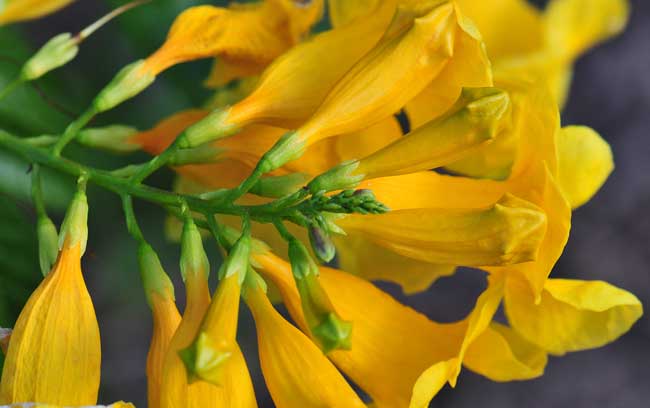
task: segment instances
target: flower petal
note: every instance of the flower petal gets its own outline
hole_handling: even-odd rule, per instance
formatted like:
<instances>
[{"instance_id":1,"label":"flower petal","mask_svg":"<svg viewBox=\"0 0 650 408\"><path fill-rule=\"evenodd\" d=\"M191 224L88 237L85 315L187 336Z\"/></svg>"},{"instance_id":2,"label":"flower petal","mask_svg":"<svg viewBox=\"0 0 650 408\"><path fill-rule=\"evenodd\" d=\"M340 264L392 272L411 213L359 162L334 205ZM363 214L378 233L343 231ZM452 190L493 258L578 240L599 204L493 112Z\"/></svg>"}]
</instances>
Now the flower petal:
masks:
<instances>
[{"instance_id":1,"label":"flower petal","mask_svg":"<svg viewBox=\"0 0 650 408\"><path fill-rule=\"evenodd\" d=\"M588 127L576 126L570 126L562 129L558 137L558 158L559 162L558 181L563 192L573 208L583 205L595 194L604 183L614 168L613 157L611 149L607 142L597 133Z\"/></svg>"},{"instance_id":2,"label":"flower petal","mask_svg":"<svg viewBox=\"0 0 650 408\"><path fill-rule=\"evenodd\" d=\"M628 292L601 281L588 281L557 279L549 279L544 287L539 304L535 304L533 295L528 288L516 279L509 279L506 286L505 310L512 327L530 342L536 344L551 353L560 355L568 352L600 347L616 339L627 331L639 319L643 312L641 303L635 296Z\"/></svg>"},{"instance_id":3,"label":"flower petal","mask_svg":"<svg viewBox=\"0 0 650 408\"><path fill-rule=\"evenodd\" d=\"M0 11L0 26L10 23L38 18L54 12L70 4L74 0L10 0L3 3L3 7Z\"/></svg>"}]
</instances>

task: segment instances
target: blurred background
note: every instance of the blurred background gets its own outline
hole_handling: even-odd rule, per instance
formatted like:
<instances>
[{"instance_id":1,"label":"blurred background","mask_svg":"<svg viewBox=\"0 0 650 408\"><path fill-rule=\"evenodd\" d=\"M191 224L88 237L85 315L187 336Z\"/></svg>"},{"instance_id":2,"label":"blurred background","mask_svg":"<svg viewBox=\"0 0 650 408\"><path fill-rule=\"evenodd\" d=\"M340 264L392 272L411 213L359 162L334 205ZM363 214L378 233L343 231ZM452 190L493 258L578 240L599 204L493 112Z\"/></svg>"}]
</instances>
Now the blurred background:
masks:
<instances>
[{"instance_id":1,"label":"blurred background","mask_svg":"<svg viewBox=\"0 0 650 408\"><path fill-rule=\"evenodd\" d=\"M570 241L553 273L554 277L603 280L635 293L647 307L650 302L650 130L650 2L631 0L633 10L630 24L623 35L595 49L577 62L570 99L563 113L563 124L583 124L595 128L613 147L617 168L598 195L588 204L574 212ZM98 315L103 345L101 402L124 400L146 407L145 361L151 330L150 313L143 296L135 256L135 246L122 223L120 202L116 197L91 187L89 193L91 211L89 248L84 259L84 272ZM497 384L467 371L462 372L456 391L445 388L432 403L432 407L583 407L647 407L650 394L650 321L646 315L625 337L603 348L550 359L544 376L533 381ZM60 132L123 65L147 55L161 44L174 17L183 9L201 2L190 0L157 0L118 19L85 42L78 57L70 64L37 82L38 89L26 85L0 104L0 127L25 136ZM23 304L40 279L34 230L35 216L29 200L29 165L0 151L0 327L12 327ZM209 60L181 65L169 70L142 96L101 117L95 124L125 123L145 129L177 110L201 104L210 93L198 85L209 71ZM21 62L56 33L78 31L123 1L107 0L83 0L45 19L0 29L0 86L15 76ZM463 270L453 277L441 279L428 292L406 298L396 286L379 283L386 291L438 321L455 321L465 316L484 287L484 277L476 271ZM148 240L158 251L169 274L178 282L178 247L165 239L162 209L137 202L136 209ZM260 407L274 406L263 383L257 359L254 326L245 307L239 335L257 390ZM59 223L74 187L74 180L54 173L45 172L45 191L51 215ZM99 167L114 168L147 158L143 156L125 159L70 147L69 154ZM169 188L174 175L164 170L152 178L152 184ZM218 253L208 244L215 271L219 261ZM182 287L177 285L177 293L182 306Z\"/></svg>"}]
</instances>

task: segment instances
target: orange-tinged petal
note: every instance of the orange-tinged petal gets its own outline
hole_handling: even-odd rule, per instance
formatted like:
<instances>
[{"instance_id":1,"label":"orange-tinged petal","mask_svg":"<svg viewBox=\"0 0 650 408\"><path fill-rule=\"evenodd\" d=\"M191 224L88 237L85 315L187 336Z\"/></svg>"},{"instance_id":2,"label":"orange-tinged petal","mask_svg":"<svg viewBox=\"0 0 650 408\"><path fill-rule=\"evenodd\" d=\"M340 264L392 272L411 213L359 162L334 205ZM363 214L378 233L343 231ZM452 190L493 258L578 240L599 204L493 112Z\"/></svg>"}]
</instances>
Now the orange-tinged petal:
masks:
<instances>
[{"instance_id":1,"label":"orange-tinged petal","mask_svg":"<svg viewBox=\"0 0 650 408\"><path fill-rule=\"evenodd\" d=\"M633 294L601 281L589 281L558 279L550 279L546 281L539 303L535 303L533 294L527 286L516 279L512 278L507 280L505 300L505 310L512 327L530 342L535 344L551 353L560 355L567 352L588 349L602 346L613 341L626 332L644 313L640 302Z\"/></svg>"},{"instance_id":2,"label":"orange-tinged petal","mask_svg":"<svg viewBox=\"0 0 650 408\"><path fill-rule=\"evenodd\" d=\"M144 131L132 136L130 142L140 146L146 151L151 154L159 154L172 143L179 134L188 127L207 116L208 112L200 109L191 109L178 112L166 118L158 123L150 130Z\"/></svg>"},{"instance_id":3,"label":"orange-tinged petal","mask_svg":"<svg viewBox=\"0 0 650 408\"><path fill-rule=\"evenodd\" d=\"M284 319L274 308L260 287L249 285L246 290L245 298L253 314L257 329L259 354L264 378L276 406L285 407L312 407L321 406L347 408L365 406L348 383L331 362L325 357L317 346L303 333Z\"/></svg>"},{"instance_id":4,"label":"orange-tinged petal","mask_svg":"<svg viewBox=\"0 0 650 408\"><path fill-rule=\"evenodd\" d=\"M55 12L71 3L74 0L9 0L0 5L0 26L10 23L34 19L39 18L51 13Z\"/></svg>"},{"instance_id":5,"label":"orange-tinged petal","mask_svg":"<svg viewBox=\"0 0 650 408\"><path fill-rule=\"evenodd\" d=\"M266 0L259 3L223 8L205 5L190 8L178 16L171 28L166 41L163 46L147 59L143 69L155 75L175 64L201 58L223 55L233 59L250 61L254 63L267 64L296 43L301 35L308 30L318 17L322 8L322 0L315 0L305 7L283 0Z\"/></svg>"},{"instance_id":6,"label":"orange-tinged petal","mask_svg":"<svg viewBox=\"0 0 650 408\"><path fill-rule=\"evenodd\" d=\"M53 404L78 406L96 404L99 386L101 355L99 330L92 302L83 279L80 262L83 243L77 241L72 247L64 245L52 270L31 296L21 313L12 334L0 384L0 404L30 401L41 401Z\"/></svg>"}]
</instances>

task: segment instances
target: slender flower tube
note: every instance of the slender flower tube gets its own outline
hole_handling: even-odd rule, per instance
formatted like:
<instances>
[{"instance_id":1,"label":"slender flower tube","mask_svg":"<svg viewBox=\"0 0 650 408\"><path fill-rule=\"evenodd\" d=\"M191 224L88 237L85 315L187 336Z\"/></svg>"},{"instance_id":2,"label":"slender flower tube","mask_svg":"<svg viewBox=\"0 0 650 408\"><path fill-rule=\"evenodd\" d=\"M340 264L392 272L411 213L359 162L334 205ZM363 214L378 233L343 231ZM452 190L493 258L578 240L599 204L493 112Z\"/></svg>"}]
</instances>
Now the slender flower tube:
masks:
<instances>
[{"instance_id":1,"label":"slender flower tube","mask_svg":"<svg viewBox=\"0 0 650 408\"><path fill-rule=\"evenodd\" d=\"M466 89L454 108L444 116L420 127L385 147L366 157L340 165L313 180L309 185L312 192L327 191L356 187L361 181L373 178L391 176L422 171L443 166L456 161L476 148L497 137L502 131L510 126L510 107L509 98L506 92L493 88L479 88L477 89Z\"/></svg>"},{"instance_id":2,"label":"slender flower tube","mask_svg":"<svg viewBox=\"0 0 650 408\"><path fill-rule=\"evenodd\" d=\"M34 401L67 406L96 405L100 378L101 352L99 330L93 306L82 275L80 260L85 250L87 235L87 218L88 208L83 186L75 196L67 212L60 235L60 250L58 258L51 271L30 297L18 319L11 338L0 384L0 404Z\"/></svg>"},{"instance_id":3,"label":"slender flower tube","mask_svg":"<svg viewBox=\"0 0 650 408\"><path fill-rule=\"evenodd\" d=\"M8 0L0 5L0 26L15 22L36 19L51 13L55 12L71 3L74 0Z\"/></svg>"},{"instance_id":4,"label":"slender flower tube","mask_svg":"<svg viewBox=\"0 0 650 408\"><path fill-rule=\"evenodd\" d=\"M157 255L149 245L142 243L139 248L139 256L140 270L148 302L152 311L153 323L153 332L147 358L147 365L146 369L148 384L147 390L148 406L154 408L160 408L160 397L162 392L163 365L169 344L181 321L181 316L176 306L173 285L161 265Z\"/></svg>"},{"instance_id":5,"label":"slender flower tube","mask_svg":"<svg viewBox=\"0 0 650 408\"><path fill-rule=\"evenodd\" d=\"M365 406L344 378L311 340L299 330L286 321L272 306L258 277L248 274L244 297L253 314L257 329L260 360L265 380L276 407L312 407L321 406L346 408Z\"/></svg>"}]
</instances>

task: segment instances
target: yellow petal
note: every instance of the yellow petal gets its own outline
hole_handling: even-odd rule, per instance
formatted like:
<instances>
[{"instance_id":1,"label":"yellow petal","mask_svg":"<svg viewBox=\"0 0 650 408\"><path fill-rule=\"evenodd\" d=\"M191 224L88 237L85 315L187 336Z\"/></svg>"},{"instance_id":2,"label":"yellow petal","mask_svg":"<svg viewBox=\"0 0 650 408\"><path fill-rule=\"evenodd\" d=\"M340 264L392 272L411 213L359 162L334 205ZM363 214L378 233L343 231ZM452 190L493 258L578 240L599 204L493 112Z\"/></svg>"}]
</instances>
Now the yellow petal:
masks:
<instances>
[{"instance_id":1,"label":"yellow petal","mask_svg":"<svg viewBox=\"0 0 650 408\"><path fill-rule=\"evenodd\" d=\"M134 135L130 140L131 143L141 146L142 149L151 154L159 154L174 141L174 140L183 130L207 116L208 112L204 110L196 109L191 109L178 112L162 120L151 129Z\"/></svg>"},{"instance_id":2,"label":"yellow petal","mask_svg":"<svg viewBox=\"0 0 650 408\"><path fill-rule=\"evenodd\" d=\"M254 316L257 330L260 360L265 381L276 406L285 407L312 407L321 406L347 408L365 406L344 378L308 337L285 320L272 306L262 289L258 287L248 287L245 298Z\"/></svg>"},{"instance_id":3,"label":"yellow petal","mask_svg":"<svg viewBox=\"0 0 650 408\"><path fill-rule=\"evenodd\" d=\"M562 129L558 137L558 158L559 162L558 181L563 192L573 208L579 207L588 201L599 189L604 183L614 168L613 158L611 149L607 142L597 133L588 127L576 126L570 126Z\"/></svg>"},{"instance_id":4,"label":"yellow petal","mask_svg":"<svg viewBox=\"0 0 650 408\"><path fill-rule=\"evenodd\" d=\"M400 303L368 282L343 271L322 267L320 276L322 284L342 317L353 322L352 350L339 350L329 353L328 357L349 377L372 397L375 407L394 407L409 406L418 408L428 406L429 402L447 381L454 383L467 350L488 326L502 298L503 286L499 279L491 279L488 289L479 297L473 310L468 317L456 323L442 324L433 322L418 312ZM306 326L300 308L300 300L288 263L269 253L258 253L253 256L261 266L263 273L278 286L292 318L302 327ZM404 333L408 333L409 338L408 347L404 347Z\"/></svg>"},{"instance_id":5,"label":"yellow petal","mask_svg":"<svg viewBox=\"0 0 650 408\"><path fill-rule=\"evenodd\" d=\"M405 106L412 128L416 129L422 125L440 116L452 106L461 93L462 87L488 87L493 85L491 66L479 31L472 22L468 20L460 9L456 7L459 26L456 33L453 57L443 69L438 77L409 102Z\"/></svg>"},{"instance_id":6,"label":"yellow petal","mask_svg":"<svg viewBox=\"0 0 650 408\"><path fill-rule=\"evenodd\" d=\"M410 294L426 290L439 278L452 275L455 271L455 266L434 264L413 259L385 249L359 234L348 231L344 237L335 237L339 262L342 269L368 280L378 280L398 283L406 294Z\"/></svg>"},{"instance_id":7,"label":"yellow petal","mask_svg":"<svg viewBox=\"0 0 650 408\"><path fill-rule=\"evenodd\" d=\"M337 222L344 229L360 232L379 245L405 256L420 260L439 264L475 266L480 265L502 265L529 261L535 259L542 239L546 230L546 216L535 205L507 194L498 202L487 208L479 209L423 209L399 210L379 215L351 215Z\"/></svg>"},{"instance_id":8,"label":"yellow petal","mask_svg":"<svg viewBox=\"0 0 650 408\"><path fill-rule=\"evenodd\" d=\"M395 0L379 2L378 7L363 24L353 24L327 31L293 48L273 63L264 73L257 88L248 98L233 106L229 114L228 123L241 125L251 122L255 122L290 128L300 124L312 115L339 79L365 54L377 43L390 22L395 10Z\"/></svg>"},{"instance_id":9,"label":"yellow petal","mask_svg":"<svg viewBox=\"0 0 650 408\"><path fill-rule=\"evenodd\" d=\"M0 384L0 404L29 401L41 401L53 404L78 406L96 404L99 386L101 355L99 330L93 305L83 279L80 262L81 254L81 243L77 242L73 247L64 246L54 267L31 296L21 313L12 334Z\"/></svg>"},{"instance_id":10,"label":"yellow petal","mask_svg":"<svg viewBox=\"0 0 650 408\"><path fill-rule=\"evenodd\" d=\"M479 0L458 0L459 7L476 25L481 33L489 55L493 59L505 56L522 54L538 50L543 44L543 24L540 12L527 0L493 0L488 2Z\"/></svg>"},{"instance_id":11,"label":"yellow petal","mask_svg":"<svg viewBox=\"0 0 650 408\"><path fill-rule=\"evenodd\" d=\"M566 60L574 58L596 44L621 32L627 23L629 15L629 4L627 0L552 0L547 7L544 15L547 47L555 54Z\"/></svg>"},{"instance_id":12,"label":"yellow petal","mask_svg":"<svg viewBox=\"0 0 650 408\"><path fill-rule=\"evenodd\" d=\"M359 0L355 1L341 0L328 0L330 21L335 28L352 22L357 19L368 16L376 6L379 0ZM362 25L364 22L360 22Z\"/></svg>"},{"instance_id":13,"label":"yellow petal","mask_svg":"<svg viewBox=\"0 0 650 408\"><path fill-rule=\"evenodd\" d=\"M509 279L506 287L505 310L512 327L530 342L535 344L553 354L557 354L599 347L613 341L628 331L643 313L642 305L636 297L628 292L601 281L588 281L557 279L549 279L544 287L539 304L535 304L532 294L526 286L513 279Z\"/></svg>"},{"instance_id":14,"label":"yellow petal","mask_svg":"<svg viewBox=\"0 0 650 408\"><path fill-rule=\"evenodd\" d=\"M14 22L35 19L54 12L70 4L74 0L7 0L0 8L0 26Z\"/></svg>"},{"instance_id":15,"label":"yellow petal","mask_svg":"<svg viewBox=\"0 0 650 408\"><path fill-rule=\"evenodd\" d=\"M200 6L189 8L178 16L171 28L164 45L146 60L144 69L155 75L175 64L192 60L223 55L240 61L244 60L266 65L295 44L301 35L307 31L320 15L322 8L322 0L316 0L305 6L282 0L266 0L261 2L242 6L234 5L229 8L223 8L211 6Z\"/></svg>"},{"instance_id":16,"label":"yellow petal","mask_svg":"<svg viewBox=\"0 0 650 408\"><path fill-rule=\"evenodd\" d=\"M443 2L432 10L414 19L411 25L398 30L397 35L387 36L370 52L366 55L337 83L314 115L298 131L299 139L309 145L319 140L341 134L352 132L375 123L397 112L426 86L437 77L453 55L456 30L458 23L452 2ZM396 18L397 24L403 24Z\"/></svg>"},{"instance_id":17,"label":"yellow petal","mask_svg":"<svg viewBox=\"0 0 650 408\"><path fill-rule=\"evenodd\" d=\"M531 379L542 375L547 362L547 356L545 351L524 339L514 330L496 322L492 322L488 328L468 347L463 363L466 367L494 381L507 381Z\"/></svg>"},{"instance_id":18,"label":"yellow petal","mask_svg":"<svg viewBox=\"0 0 650 408\"><path fill-rule=\"evenodd\" d=\"M207 79L204 81L204 85L210 88L218 88L228 84L234 80L258 75L263 72L267 65L259 62L244 60L238 60L234 58L221 57L216 59L209 74Z\"/></svg>"}]
</instances>

